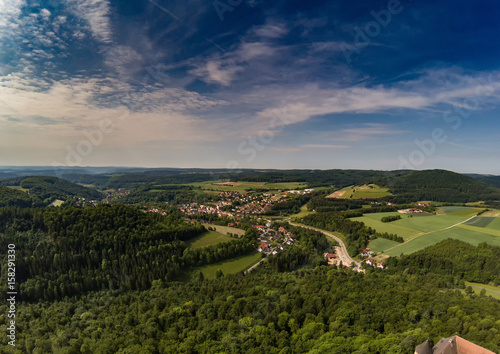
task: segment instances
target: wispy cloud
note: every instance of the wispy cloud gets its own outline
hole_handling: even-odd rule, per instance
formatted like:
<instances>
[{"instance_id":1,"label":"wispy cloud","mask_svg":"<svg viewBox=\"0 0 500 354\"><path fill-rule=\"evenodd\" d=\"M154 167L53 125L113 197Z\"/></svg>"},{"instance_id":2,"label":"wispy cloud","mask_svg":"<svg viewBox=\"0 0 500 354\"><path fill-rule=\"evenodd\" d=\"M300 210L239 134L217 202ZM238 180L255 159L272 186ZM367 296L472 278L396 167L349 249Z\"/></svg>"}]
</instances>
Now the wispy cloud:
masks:
<instances>
[{"instance_id":1,"label":"wispy cloud","mask_svg":"<svg viewBox=\"0 0 500 354\"><path fill-rule=\"evenodd\" d=\"M113 35L109 17L110 13L110 3L106 0L68 0L67 4L68 4L70 10L78 17L86 21L94 38L103 43L111 43Z\"/></svg>"}]
</instances>

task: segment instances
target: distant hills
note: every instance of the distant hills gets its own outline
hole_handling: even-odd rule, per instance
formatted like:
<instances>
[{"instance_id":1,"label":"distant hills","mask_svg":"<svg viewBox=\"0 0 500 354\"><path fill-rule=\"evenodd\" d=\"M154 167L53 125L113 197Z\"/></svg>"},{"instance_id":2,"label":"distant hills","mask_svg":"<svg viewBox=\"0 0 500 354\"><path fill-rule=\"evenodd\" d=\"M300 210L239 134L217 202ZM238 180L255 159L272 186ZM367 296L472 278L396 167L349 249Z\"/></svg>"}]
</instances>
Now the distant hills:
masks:
<instances>
[{"instance_id":1,"label":"distant hills","mask_svg":"<svg viewBox=\"0 0 500 354\"><path fill-rule=\"evenodd\" d=\"M88 199L95 199L97 200L102 198L102 193L94 189L85 187L56 177L38 176L33 177L17 177L5 179L0 179L1 195L0 203L12 206L32 206L47 205L56 199L65 200L70 197L78 197Z\"/></svg>"},{"instance_id":2,"label":"distant hills","mask_svg":"<svg viewBox=\"0 0 500 354\"><path fill-rule=\"evenodd\" d=\"M373 183L390 189L394 197L387 197L388 201L403 203L419 200L426 200L459 203L478 201L500 201L500 176L473 174L462 174L444 170L431 170L417 171L405 170L391 171L369 170L342 170L338 169L326 170L260 170L252 169L233 171L224 169L154 168L86 167L63 167L56 169L48 167L0 167L0 186L17 186L21 189L28 189L31 196L44 201L48 199L64 199L70 196L74 196L91 199L98 199L102 197L98 190L125 188L133 190L139 188L146 183L157 184L186 184L211 180L263 182L268 183L291 182L304 182L311 188L323 186L339 189L349 186ZM51 177L38 175L47 172ZM81 184L88 185L95 188L85 188Z\"/></svg>"}]
</instances>

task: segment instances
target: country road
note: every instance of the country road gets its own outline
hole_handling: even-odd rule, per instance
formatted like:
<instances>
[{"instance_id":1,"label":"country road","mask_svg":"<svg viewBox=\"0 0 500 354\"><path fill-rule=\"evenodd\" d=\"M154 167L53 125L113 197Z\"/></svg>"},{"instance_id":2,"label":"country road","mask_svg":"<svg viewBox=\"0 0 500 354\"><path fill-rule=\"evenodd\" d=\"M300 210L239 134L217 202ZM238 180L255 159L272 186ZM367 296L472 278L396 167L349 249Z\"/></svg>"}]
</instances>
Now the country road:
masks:
<instances>
[{"instance_id":1,"label":"country road","mask_svg":"<svg viewBox=\"0 0 500 354\"><path fill-rule=\"evenodd\" d=\"M253 270L255 268L261 263L267 259L265 258L262 259L258 262L252 266L244 272L246 274Z\"/></svg>"},{"instance_id":2,"label":"country road","mask_svg":"<svg viewBox=\"0 0 500 354\"><path fill-rule=\"evenodd\" d=\"M354 268L357 272L362 271L361 264L357 262L354 261L349 255L345 246L345 245L341 239L334 235L324 230L304 225L300 224L297 224L290 221L288 221L290 225L291 225L316 231L321 232L325 235L333 239L338 242L340 246L342 251L341 260L344 258L349 263L354 264Z\"/></svg>"}]
</instances>

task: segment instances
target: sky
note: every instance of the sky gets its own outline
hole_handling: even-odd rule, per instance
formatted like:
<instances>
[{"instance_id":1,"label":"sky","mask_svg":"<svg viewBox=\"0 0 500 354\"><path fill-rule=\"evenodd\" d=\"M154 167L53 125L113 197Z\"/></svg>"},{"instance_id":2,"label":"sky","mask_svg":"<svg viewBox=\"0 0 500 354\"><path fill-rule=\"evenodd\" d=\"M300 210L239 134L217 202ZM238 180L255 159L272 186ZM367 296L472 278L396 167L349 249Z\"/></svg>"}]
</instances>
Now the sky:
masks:
<instances>
[{"instance_id":1,"label":"sky","mask_svg":"<svg viewBox=\"0 0 500 354\"><path fill-rule=\"evenodd\" d=\"M242 168L371 169L381 170L442 168L460 172L500 174L500 46L498 42L500 3L494 0L388 0L326 1L264 0L48 0L0 0L0 165L186 167L238 169Z\"/></svg>"}]
</instances>

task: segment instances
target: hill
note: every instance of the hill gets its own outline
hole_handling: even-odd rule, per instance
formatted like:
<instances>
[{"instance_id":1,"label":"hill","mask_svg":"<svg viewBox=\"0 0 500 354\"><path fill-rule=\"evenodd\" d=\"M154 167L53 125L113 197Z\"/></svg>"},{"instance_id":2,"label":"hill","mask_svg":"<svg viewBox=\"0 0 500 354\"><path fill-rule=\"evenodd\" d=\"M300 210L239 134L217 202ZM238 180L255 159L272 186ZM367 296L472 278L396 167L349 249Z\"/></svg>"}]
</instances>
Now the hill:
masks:
<instances>
[{"instance_id":1,"label":"hill","mask_svg":"<svg viewBox=\"0 0 500 354\"><path fill-rule=\"evenodd\" d=\"M28 190L29 197L41 199L46 205L56 199L60 199L65 200L69 197L78 197L88 199L93 199L97 200L102 198L102 194L94 189L81 186L56 177L37 176L33 177L18 177L0 180L0 185L19 187Z\"/></svg>"},{"instance_id":2,"label":"hill","mask_svg":"<svg viewBox=\"0 0 500 354\"><path fill-rule=\"evenodd\" d=\"M425 200L458 203L465 203L483 200L487 201L500 199L500 190L496 188L489 186L471 177L461 174L444 170L426 170L424 171L417 171L397 178L389 183L390 191L397 196L393 199L399 203L410 202L418 200Z\"/></svg>"},{"instance_id":3,"label":"hill","mask_svg":"<svg viewBox=\"0 0 500 354\"><path fill-rule=\"evenodd\" d=\"M475 174L468 174L467 176L471 177L479 181L488 185L496 188L500 188L500 176L491 175Z\"/></svg>"},{"instance_id":4,"label":"hill","mask_svg":"<svg viewBox=\"0 0 500 354\"><path fill-rule=\"evenodd\" d=\"M0 186L0 207L10 206L17 207L29 207L33 206L33 202L29 195L22 191L2 186Z\"/></svg>"}]
</instances>

